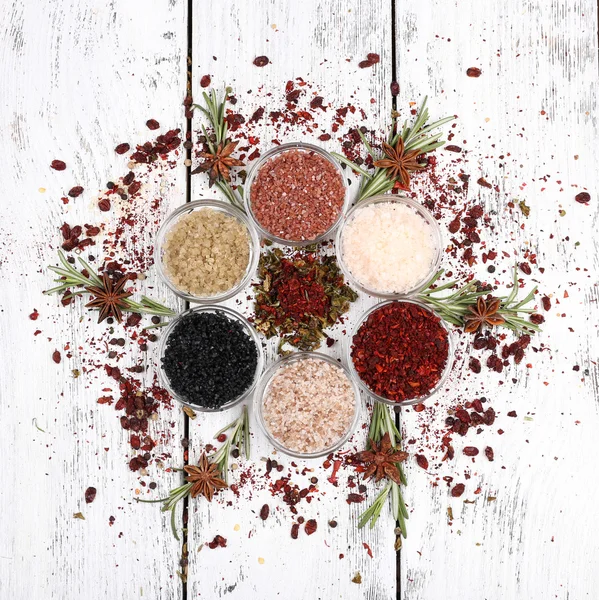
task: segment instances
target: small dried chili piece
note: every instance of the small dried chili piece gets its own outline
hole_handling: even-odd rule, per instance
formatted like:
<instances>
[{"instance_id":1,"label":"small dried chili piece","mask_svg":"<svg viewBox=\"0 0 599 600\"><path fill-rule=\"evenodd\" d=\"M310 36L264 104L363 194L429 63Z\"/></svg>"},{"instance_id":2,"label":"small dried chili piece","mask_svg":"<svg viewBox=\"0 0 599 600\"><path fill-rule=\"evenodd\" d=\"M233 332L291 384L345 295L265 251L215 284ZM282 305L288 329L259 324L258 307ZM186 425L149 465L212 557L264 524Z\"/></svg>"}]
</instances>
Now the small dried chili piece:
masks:
<instances>
[{"instance_id":1,"label":"small dried chili piece","mask_svg":"<svg viewBox=\"0 0 599 600\"><path fill-rule=\"evenodd\" d=\"M494 461L494 452L492 448L493 447L487 446L485 449L485 454L489 461Z\"/></svg>"}]
</instances>

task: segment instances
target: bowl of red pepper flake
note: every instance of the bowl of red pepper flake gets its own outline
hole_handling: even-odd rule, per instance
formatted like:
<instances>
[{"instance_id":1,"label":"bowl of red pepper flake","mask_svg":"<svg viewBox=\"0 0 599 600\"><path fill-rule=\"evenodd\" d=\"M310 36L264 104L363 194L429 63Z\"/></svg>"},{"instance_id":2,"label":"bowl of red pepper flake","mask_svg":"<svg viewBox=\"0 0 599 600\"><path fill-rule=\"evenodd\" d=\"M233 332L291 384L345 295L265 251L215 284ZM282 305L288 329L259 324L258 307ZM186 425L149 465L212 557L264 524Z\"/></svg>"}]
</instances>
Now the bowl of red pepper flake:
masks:
<instances>
[{"instance_id":1,"label":"bowl of red pepper flake","mask_svg":"<svg viewBox=\"0 0 599 600\"><path fill-rule=\"evenodd\" d=\"M430 309L418 301L406 299L385 302L375 306L365 313L355 327L348 350L348 361L361 388L376 400L388 404L415 404L433 396L444 384L453 363L453 346L450 333L441 318Z\"/></svg>"},{"instance_id":2,"label":"bowl of red pepper flake","mask_svg":"<svg viewBox=\"0 0 599 600\"><path fill-rule=\"evenodd\" d=\"M252 167L247 178L245 198L246 211L263 237L280 244L295 246L304 246L320 242L330 236L340 222L349 201L348 188L340 166L331 155L320 147L305 143L295 142L277 146L261 156Z\"/></svg>"}]
</instances>

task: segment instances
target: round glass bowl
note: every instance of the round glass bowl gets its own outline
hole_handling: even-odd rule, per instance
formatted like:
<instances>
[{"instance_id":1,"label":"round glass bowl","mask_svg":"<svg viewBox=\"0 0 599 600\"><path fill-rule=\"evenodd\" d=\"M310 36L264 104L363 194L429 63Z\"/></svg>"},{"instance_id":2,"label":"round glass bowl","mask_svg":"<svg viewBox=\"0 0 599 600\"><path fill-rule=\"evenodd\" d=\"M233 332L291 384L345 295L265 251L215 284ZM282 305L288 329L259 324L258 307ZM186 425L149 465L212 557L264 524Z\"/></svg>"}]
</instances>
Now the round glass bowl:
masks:
<instances>
[{"instance_id":1,"label":"round glass bowl","mask_svg":"<svg viewBox=\"0 0 599 600\"><path fill-rule=\"evenodd\" d=\"M297 247L301 247L320 242L331 236L341 221L349 203L349 192L346 180L340 165L328 152L317 146L310 144L298 142L279 145L262 155L253 165L246 180L245 189L245 201L246 211L256 228L262 236L276 243ZM252 207L252 187L259 172L267 162L278 157L286 152L295 151L315 153L333 165L339 176L345 192L343 204L336 219L328 229L313 239L299 240L291 240L280 237L265 228L258 219Z\"/></svg>"},{"instance_id":2,"label":"round glass bowl","mask_svg":"<svg viewBox=\"0 0 599 600\"><path fill-rule=\"evenodd\" d=\"M256 231L246 215L231 204L215 200L198 200L183 205L169 215L161 226L156 237L154 256L158 274L167 286L177 295L187 301L195 303L214 303L223 301L232 297L248 285L257 268L260 254L260 241ZM167 235L180 219L193 212L208 209L219 211L235 218L246 227L249 239L249 258L246 270L240 281L227 291L208 296L196 296L178 287L170 280L164 260L164 247Z\"/></svg>"},{"instance_id":3,"label":"round glass bowl","mask_svg":"<svg viewBox=\"0 0 599 600\"><path fill-rule=\"evenodd\" d=\"M370 199L359 202L349 210L343 219L337 232L336 241L336 255L339 266L349 282L360 290L373 296L386 299L394 299L403 298L422 290L426 284L439 268L443 254L442 237L440 228L438 223L429 212L418 202L404 195L378 195ZM357 212L371 205L384 203L409 206L430 225L432 235L435 245L434 256L429 269L425 272L415 285L399 293L387 292L371 289L365 286L352 273L344 259L343 250L343 243L344 233L347 227L352 221Z\"/></svg>"},{"instance_id":4,"label":"round glass bowl","mask_svg":"<svg viewBox=\"0 0 599 600\"><path fill-rule=\"evenodd\" d=\"M361 400L358 387L348 369L336 360L324 354L313 352L297 352L280 359L268 368L261 378L254 396L254 410L260 427L267 438L274 447L287 455L298 458L318 458L335 451L348 441L359 424ZM352 388L354 399L354 414L351 422L345 433L335 443L324 449L310 453L305 453L289 449L273 436L269 429L264 416L264 401L268 393L273 379L281 369L294 363L303 361L308 359L322 360L342 370Z\"/></svg>"},{"instance_id":5,"label":"round glass bowl","mask_svg":"<svg viewBox=\"0 0 599 600\"><path fill-rule=\"evenodd\" d=\"M161 336L159 348L160 365L159 372L161 383L178 402L200 412L220 412L238 405L252 393L261 374L264 366L264 357L261 343L258 334L248 320L234 310L225 307L205 305L188 309L172 319ZM257 353L257 363L252 383L237 397L217 408L205 407L192 402L177 393L173 388L163 366L163 362L169 337L182 318L191 313L204 313L206 312L219 313L223 314L228 318L242 324L244 330L255 344Z\"/></svg>"},{"instance_id":6,"label":"round glass bowl","mask_svg":"<svg viewBox=\"0 0 599 600\"><path fill-rule=\"evenodd\" d=\"M367 310L358 321L355 326L348 341L347 348L347 362L349 366L353 377L362 391L375 400L382 403L393 406L407 406L424 402L432 397L439 392L444 385L452 369L454 358L454 345L451 332L448 328L445 323L436 313L423 303L413 299L402 298L398 300L391 300L379 303ZM397 401L383 397L373 392L361 378L354 365L352 355L353 340L362 325L368 318L373 313L383 307L395 303L409 303L414 304L420 307L439 318L440 325L447 332L448 348L447 360L442 374L439 380L435 386L425 394L412 399L401 401Z\"/></svg>"}]
</instances>

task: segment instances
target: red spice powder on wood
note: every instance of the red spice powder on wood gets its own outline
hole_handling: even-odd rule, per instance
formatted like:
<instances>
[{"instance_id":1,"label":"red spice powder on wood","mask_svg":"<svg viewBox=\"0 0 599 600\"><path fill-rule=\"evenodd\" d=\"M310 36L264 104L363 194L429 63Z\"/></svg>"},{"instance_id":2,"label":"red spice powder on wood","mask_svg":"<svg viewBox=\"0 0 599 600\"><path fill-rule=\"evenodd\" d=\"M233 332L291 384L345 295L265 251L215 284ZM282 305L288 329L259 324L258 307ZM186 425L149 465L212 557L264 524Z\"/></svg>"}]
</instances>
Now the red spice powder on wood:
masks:
<instances>
[{"instance_id":1,"label":"red spice powder on wood","mask_svg":"<svg viewBox=\"0 0 599 600\"><path fill-rule=\"evenodd\" d=\"M314 152L298 150L288 150L268 161L260 168L251 188L251 207L255 217L265 230L282 239L295 241L312 240L322 235L334 224L343 208L345 196L345 187L342 179L335 166L325 158Z\"/></svg>"}]
</instances>

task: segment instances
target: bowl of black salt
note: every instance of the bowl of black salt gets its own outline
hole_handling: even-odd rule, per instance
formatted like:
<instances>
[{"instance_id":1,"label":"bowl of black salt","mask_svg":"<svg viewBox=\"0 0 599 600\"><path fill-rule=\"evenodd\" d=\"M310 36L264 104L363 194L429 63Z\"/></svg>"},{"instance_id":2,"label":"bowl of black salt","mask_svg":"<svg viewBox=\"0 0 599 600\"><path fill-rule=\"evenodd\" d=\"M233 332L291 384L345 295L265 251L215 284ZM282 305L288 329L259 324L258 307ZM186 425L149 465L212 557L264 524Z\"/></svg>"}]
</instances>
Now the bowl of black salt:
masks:
<instances>
[{"instance_id":1,"label":"bowl of black salt","mask_svg":"<svg viewBox=\"0 0 599 600\"><path fill-rule=\"evenodd\" d=\"M160 374L163 385L179 402L196 410L209 412L225 410L243 401L252 391L263 368L263 354L258 336L251 324L240 314L228 308L213 306L203 306L190 309L180 314L170 322L162 337L160 348L161 365Z\"/></svg>"}]
</instances>

